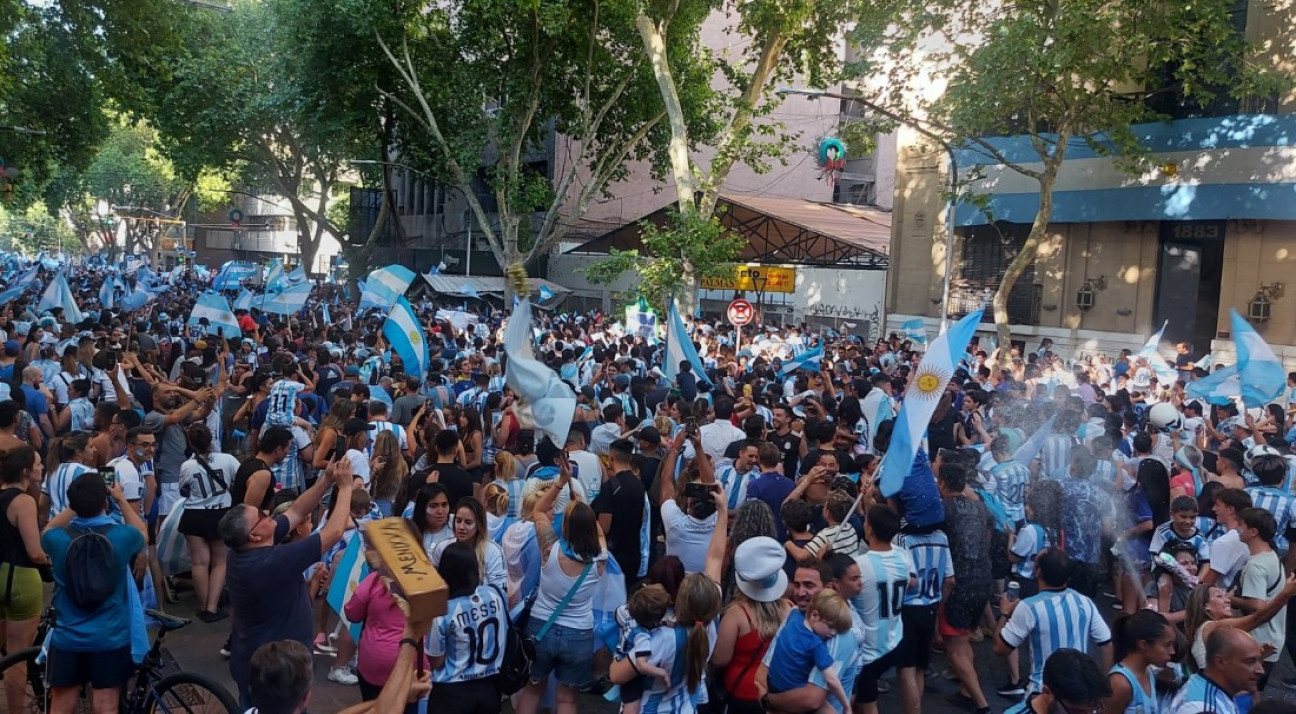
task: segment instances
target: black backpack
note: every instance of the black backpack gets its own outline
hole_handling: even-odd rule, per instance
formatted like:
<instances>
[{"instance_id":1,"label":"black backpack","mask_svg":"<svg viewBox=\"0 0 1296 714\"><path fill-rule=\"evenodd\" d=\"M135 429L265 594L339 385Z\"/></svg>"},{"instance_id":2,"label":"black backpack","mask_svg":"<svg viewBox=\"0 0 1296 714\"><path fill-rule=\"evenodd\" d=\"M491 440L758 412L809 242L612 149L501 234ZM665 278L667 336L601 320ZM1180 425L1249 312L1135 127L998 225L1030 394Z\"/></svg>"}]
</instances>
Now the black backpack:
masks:
<instances>
[{"instance_id":1,"label":"black backpack","mask_svg":"<svg viewBox=\"0 0 1296 714\"><path fill-rule=\"evenodd\" d=\"M529 599L516 621L508 623L504 656L499 669L496 685L501 694L510 696L520 691L529 683L532 666L536 656L536 644L534 638L526 629L529 623L531 602ZM506 605L508 601L507 595L500 591Z\"/></svg>"},{"instance_id":2,"label":"black backpack","mask_svg":"<svg viewBox=\"0 0 1296 714\"><path fill-rule=\"evenodd\" d=\"M68 531L73 534L64 562L65 590L72 602L80 609L87 612L95 611L113 596L123 575L117 568L117 559L112 545L106 535L107 527L90 529L69 526Z\"/></svg>"}]
</instances>

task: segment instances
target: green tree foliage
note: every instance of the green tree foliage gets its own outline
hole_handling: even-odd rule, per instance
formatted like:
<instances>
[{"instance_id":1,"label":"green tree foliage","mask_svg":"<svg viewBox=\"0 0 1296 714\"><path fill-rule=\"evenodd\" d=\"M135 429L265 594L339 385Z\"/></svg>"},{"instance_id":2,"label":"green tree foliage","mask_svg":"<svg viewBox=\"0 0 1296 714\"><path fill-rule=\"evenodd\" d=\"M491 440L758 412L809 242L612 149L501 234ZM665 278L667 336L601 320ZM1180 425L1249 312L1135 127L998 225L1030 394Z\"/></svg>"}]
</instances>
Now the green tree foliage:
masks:
<instances>
[{"instance_id":1,"label":"green tree foliage","mask_svg":"<svg viewBox=\"0 0 1296 714\"><path fill-rule=\"evenodd\" d=\"M949 141L985 152L1004 166L1038 182L1041 202L1026 243L1007 268L992 302L1001 345L1009 342L1007 300L1014 284L1035 258L1051 217L1053 190L1070 146L1085 145L1131 169L1147 155L1131 132L1131 125L1160 118L1146 99L1159 94L1174 94L1190 105L1206 105L1225 93L1239 98L1271 90L1275 83L1247 61L1250 49L1226 3L1191 0L1021 0L987 3L964 0L932 0L911 5L899 23L864 14L851 35L863 58L851 71L860 81L861 98ZM1018 164L1002 154L985 136L1026 135L1038 159ZM929 90L933 78L944 79L948 88L934 97Z\"/></svg>"},{"instance_id":2,"label":"green tree foliage","mask_svg":"<svg viewBox=\"0 0 1296 714\"><path fill-rule=\"evenodd\" d=\"M0 207L0 250L21 252L29 255L33 255L43 250L57 250L61 247L65 249L71 248L76 242L76 237L66 222L51 215L44 205L39 201L23 209L14 208L10 210Z\"/></svg>"}]
</instances>

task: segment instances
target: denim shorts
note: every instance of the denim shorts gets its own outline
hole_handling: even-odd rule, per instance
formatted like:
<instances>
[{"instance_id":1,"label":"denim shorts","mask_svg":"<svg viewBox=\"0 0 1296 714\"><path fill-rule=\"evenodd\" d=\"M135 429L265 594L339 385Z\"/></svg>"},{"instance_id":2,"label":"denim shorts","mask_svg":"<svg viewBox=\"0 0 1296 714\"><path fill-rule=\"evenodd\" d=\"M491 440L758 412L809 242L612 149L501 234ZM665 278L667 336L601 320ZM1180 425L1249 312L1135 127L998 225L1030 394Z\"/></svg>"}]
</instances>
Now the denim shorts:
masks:
<instances>
[{"instance_id":1,"label":"denim shorts","mask_svg":"<svg viewBox=\"0 0 1296 714\"><path fill-rule=\"evenodd\" d=\"M594 649L594 629L577 629L555 624L550 627L543 641L536 642L536 658L532 665L530 678L532 682L544 681L552 671L560 684L577 687L586 685L593 681L592 656ZM532 617L527 630L534 636L541 630L547 618Z\"/></svg>"}]
</instances>

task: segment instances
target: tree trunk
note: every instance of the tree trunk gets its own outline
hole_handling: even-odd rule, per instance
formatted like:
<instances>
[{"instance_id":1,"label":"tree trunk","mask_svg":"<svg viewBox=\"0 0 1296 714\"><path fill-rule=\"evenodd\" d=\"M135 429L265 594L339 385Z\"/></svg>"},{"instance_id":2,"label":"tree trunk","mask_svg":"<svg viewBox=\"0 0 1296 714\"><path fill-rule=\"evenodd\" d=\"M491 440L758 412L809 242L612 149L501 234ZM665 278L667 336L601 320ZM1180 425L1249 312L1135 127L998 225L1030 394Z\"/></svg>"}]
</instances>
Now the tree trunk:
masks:
<instances>
[{"instance_id":1,"label":"tree trunk","mask_svg":"<svg viewBox=\"0 0 1296 714\"><path fill-rule=\"evenodd\" d=\"M688 149L689 145L687 123L666 52L665 40L656 24L645 13L636 16L636 24L651 62L651 68L663 99L671 134L668 151L671 172L675 183L679 209L683 214L695 210L697 186Z\"/></svg>"},{"instance_id":2,"label":"tree trunk","mask_svg":"<svg viewBox=\"0 0 1296 714\"><path fill-rule=\"evenodd\" d=\"M1007 370L1011 365L1011 328L1008 311L1008 300L1014 286L1027 267L1036 260L1039 247L1047 232L1053 208L1053 192L1058 173L1065 158L1066 148L1066 135L1059 137L1055 153L1047 158L1044 169L1038 180L1040 203L1030 232L1021 249L1010 263L1003 276L992 300L994 318L1000 346L1000 366Z\"/></svg>"},{"instance_id":3,"label":"tree trunk","mask_svg":"<svg viewBox=\"0 0 1296 714\"><path fill-rule=\"evenodd\" d=\"M382 122L381 145L381 156L384 199L382 209L390 211L388 217L394 220L396 243L403 248L407 245L409 240L395 203L395 193L392 178L392 156L390 151L392 140L392 128L395 122L392 105L389 101L384 101L384 118Z\"/></svg>"}]
</instances>

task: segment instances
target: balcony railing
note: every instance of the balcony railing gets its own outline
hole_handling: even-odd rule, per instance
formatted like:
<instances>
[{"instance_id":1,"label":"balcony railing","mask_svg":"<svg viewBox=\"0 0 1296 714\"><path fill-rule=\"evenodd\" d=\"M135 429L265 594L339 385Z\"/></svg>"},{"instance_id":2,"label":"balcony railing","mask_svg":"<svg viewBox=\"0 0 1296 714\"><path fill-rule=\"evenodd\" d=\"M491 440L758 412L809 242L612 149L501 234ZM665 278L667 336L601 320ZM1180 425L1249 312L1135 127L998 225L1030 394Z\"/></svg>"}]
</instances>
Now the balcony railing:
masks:
<instances>
[{"instance_id":1,"label":"balcony railing","mask_svg":"<svg viewBox=\"0 0 1296 714\"><path fill-rule=\"evenodd\" d=\"M998 281L982 281L960 280L951 284L950 305L951 316L956 318L964 316L982 307L986 308L981 322L993 322L993 312L991 308L991 300L998 287ZM1042 298L1042 285L1030 283L1017 283L1010 292L1008 302L1009 323L1020 325L1038 325Z\"/></svg>"}]
</instances>

